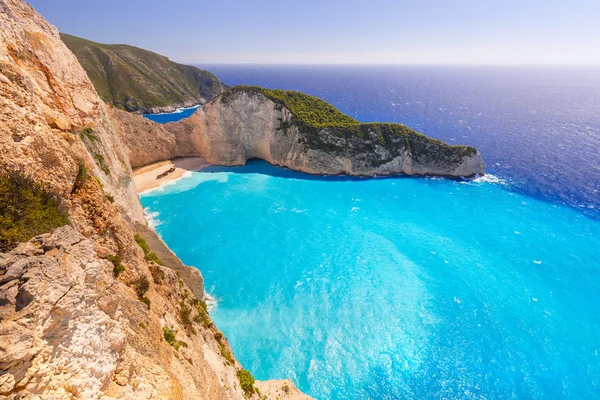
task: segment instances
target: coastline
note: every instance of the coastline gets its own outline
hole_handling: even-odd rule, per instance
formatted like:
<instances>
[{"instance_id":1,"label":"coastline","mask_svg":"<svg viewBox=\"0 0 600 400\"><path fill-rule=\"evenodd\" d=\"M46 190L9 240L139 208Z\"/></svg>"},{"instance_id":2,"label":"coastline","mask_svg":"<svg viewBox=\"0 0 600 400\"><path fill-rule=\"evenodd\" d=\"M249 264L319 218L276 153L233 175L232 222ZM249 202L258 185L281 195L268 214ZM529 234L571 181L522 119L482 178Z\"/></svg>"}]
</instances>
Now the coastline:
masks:
<instances>
[{"instance_id":1,"label":"coastline","mask_svg":"<svg viewBox=\"0 0 600 400\"><path fill-rule=\"evenodd\" d=\"M182 177L187 172L195 171L209 165L202 157L183 157L170 160L159 161L133 170L134 180L138 195L146 191L157 188Z\"/></svg>"}]
</instances>

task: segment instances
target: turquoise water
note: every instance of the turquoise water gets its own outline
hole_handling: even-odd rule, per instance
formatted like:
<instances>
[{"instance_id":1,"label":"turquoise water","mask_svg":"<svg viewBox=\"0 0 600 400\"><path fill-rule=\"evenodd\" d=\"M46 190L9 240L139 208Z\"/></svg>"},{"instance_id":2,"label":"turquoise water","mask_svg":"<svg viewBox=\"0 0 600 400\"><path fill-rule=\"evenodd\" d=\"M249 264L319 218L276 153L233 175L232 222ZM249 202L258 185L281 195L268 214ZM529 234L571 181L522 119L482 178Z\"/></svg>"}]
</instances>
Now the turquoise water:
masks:
<instances>
[{"instance_id":1,"label":"turquoise water","mask_svg":"<svg viewBox=\"0 0 600 400\"><path fill-rule=\"evenodd\" d=\"M238 360L259 379L289 377L305 392L319 399L498 398L557 398L592 399L600 397L600 223L566 207L555 205L517 194L492 177L472 182L437 179L399 178L360 180L312 177L254 161L244 168L209 168L142 196L142 202L152 217L159 234L185 263L199 268L205 277L207 292L217 300L210 314L230 341Z\"/></svg>"}]
</instances>

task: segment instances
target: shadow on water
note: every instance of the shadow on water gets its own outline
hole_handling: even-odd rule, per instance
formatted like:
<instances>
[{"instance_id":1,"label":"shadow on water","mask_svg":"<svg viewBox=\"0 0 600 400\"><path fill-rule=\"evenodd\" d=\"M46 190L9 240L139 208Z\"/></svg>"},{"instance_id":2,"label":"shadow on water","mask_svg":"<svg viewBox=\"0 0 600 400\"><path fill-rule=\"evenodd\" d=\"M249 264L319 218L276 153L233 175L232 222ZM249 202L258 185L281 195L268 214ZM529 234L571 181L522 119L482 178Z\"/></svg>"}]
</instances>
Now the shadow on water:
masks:
<instances>
[{"instance_id":1,"label":"shadow on water","mask_svg":"<svg viewBox=\"0 0 600 400\"><path fill-rule=\"evenodd\" d=\"M384 179L421 179L440 180L445 179L455 181L468 181L471 179L449 177L445 178L441 177L413 176L404 175L382 176L365 177L342 175L314 175L289 169L285 167L275 166L261 159L249 159L246 165L242 166L211 166L203 168L200 172L207 173L232 172L239 174L260 174L280 178L318 181L341 182L367 182L375 179L379 180Z\"/></svg>"}]
</instances>

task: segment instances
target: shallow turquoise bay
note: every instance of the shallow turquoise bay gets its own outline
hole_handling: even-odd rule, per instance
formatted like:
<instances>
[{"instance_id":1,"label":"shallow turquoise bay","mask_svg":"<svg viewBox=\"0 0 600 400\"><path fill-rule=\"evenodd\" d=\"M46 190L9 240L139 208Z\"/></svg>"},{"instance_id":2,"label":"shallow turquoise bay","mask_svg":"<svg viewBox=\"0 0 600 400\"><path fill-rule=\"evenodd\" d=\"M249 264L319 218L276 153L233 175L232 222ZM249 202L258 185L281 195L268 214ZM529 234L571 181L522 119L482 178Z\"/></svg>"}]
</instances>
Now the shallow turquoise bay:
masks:
<instances>
[{"instance_id":1,"label":"shallow turquoise bay","mask_svg":"<svg viewBox=\"0 0 600 400\"><path fill-rule=\"evenodd\" d=\"M573 210L516 194L499 182L409 178L363 179L316 178L272 167L262 162L253 162L244 168L209 168L142 196L142 203L155 222L158 233L185 263L200 268L205 278L207 292L217 300L210 314L229 339L239 361L259 379L290 377L304 392L320 399L489 398L556 398L591 399L600 397L600 223Z\"/></svg>"}]
</instances>

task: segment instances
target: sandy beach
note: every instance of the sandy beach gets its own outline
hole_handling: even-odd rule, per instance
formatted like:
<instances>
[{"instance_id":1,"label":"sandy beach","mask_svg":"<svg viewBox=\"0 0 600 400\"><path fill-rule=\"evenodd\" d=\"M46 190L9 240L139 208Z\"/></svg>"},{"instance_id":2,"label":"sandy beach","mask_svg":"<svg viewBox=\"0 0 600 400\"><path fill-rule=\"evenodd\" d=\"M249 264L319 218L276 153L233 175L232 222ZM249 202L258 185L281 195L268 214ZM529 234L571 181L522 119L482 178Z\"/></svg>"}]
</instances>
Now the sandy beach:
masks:
<instances>
[{"instance_id":1,"label":"sandy beach","mask_svg":"<svg viewBox=\"0 0 600 400\"><path fill-rule=\"evenodd\" d=\"M184 157L171 160L160 161L146 166L134 169L134 179L138 193L161 186L166 183L181 177L185 172L198 170L207 165L206 161L200 157Z\"/></svg>"}]
</instances>

